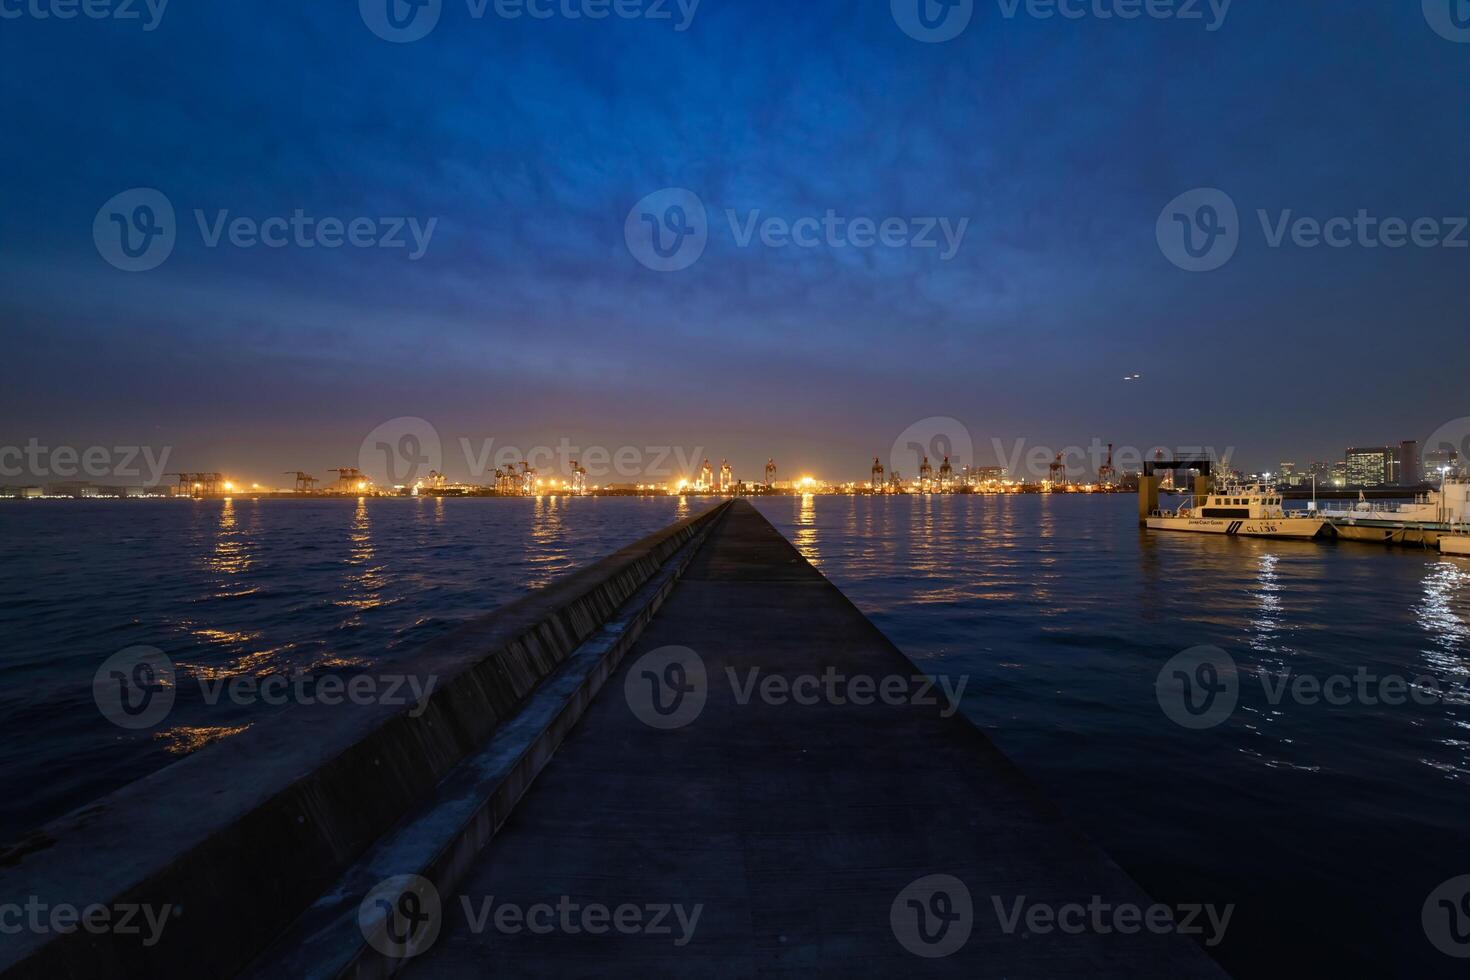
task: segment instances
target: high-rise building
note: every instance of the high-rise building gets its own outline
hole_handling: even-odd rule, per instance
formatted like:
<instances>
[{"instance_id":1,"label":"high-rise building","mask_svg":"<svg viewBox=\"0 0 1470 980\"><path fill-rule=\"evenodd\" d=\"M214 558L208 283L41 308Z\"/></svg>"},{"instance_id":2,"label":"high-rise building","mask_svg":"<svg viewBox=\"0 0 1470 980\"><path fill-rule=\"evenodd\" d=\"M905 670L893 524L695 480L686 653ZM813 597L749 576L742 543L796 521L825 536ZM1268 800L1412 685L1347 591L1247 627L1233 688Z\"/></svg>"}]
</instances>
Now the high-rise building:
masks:
<instances>
[{"instance_id":1,"label":"high-rise building","mask_svg":"<svg viewBox=\"0 0 1470 980\"><path fill-rule=\"evenodd\" d=\"M1418 443L1412 439L1401 443L1399 449L1398 484L1405 487L1418 486L1422 480L1420 469Z\"/></svg>"},{"instance_id":2,"label":"high-rise building","mask_svg":"<svg viewBox=\"0 0 1470 980\"><path fill-rule=\"evenodd\" d=\"M1395 485L1398 481L1398 450L1393 447L1373 447L1369 448L1348 448L1345 453L1345 476L1348 486L1375 487Z\"/></svg>"},{"instance_id":3,"label":"high-rise building","mask_svg":"<svg viewBox=\"0 0 1470 980\"><path fill-rule=\"evenodd\" d=\"M1422 470L1426 478L1436 482L1445 471L1452 473L1464 466L1464 461L1460 460L1459 455L1454 449L1446 447L1427 451L1423 454Z\"/></svg>"}]
</instances>

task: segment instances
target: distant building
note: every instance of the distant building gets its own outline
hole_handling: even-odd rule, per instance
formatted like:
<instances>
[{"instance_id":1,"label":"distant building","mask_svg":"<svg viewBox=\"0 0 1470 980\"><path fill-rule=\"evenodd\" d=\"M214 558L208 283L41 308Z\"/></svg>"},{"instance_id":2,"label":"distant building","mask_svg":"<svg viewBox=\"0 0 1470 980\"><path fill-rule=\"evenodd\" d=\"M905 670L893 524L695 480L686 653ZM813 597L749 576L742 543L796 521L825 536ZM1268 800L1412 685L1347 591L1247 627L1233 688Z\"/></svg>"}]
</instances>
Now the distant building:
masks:
<instances>
[{"instance_id":1,"label":"distant building","mask_svg":"<svg viewBox=\"0 0 1470 980\"><path fill-rule=\"evenodd\" d=\"M999 482L1005 479L1006 472L1004 467L983 467L973 466L965 468L964 475L964 480L967 486L973 486L988 482Z\"/></svg>"},{"instance_id":2,"label":"distant building","mask_svg":"<svg viewBox=\"0 0 1470 980\"><path fill-rule=\"evenodd\" d=\"M1401 442L1399 449L1398 485L1407 487L1418 486L1422 481L1420 470L1418 442L1413 440Z\"/></svg>"},{"instance_id":3,"label":"distant building","mask_svg":"<svg viewBox=\"0 0 1470 980\"><path fill-rule=\"evenodd\" d=\"M1427 451L1423 454L1422 465L1422 470L1426 477L1436 482L1443 471L1456 472L1463 464L1458 453L1454 449L1445 448Z\"/></svg>"},{"instance_id":4,"label":"distant building","mask_svg":"<svg viewBox=\"0 0 1470 980\"><path fill-rule=\"evenodd\" d=\"M1396 485L1398 481L1398 449L1391 447L1371 447L1367 448L1347 448L1344 458L1346 485L1371 488Z\"/></svg>"}]
</instances>

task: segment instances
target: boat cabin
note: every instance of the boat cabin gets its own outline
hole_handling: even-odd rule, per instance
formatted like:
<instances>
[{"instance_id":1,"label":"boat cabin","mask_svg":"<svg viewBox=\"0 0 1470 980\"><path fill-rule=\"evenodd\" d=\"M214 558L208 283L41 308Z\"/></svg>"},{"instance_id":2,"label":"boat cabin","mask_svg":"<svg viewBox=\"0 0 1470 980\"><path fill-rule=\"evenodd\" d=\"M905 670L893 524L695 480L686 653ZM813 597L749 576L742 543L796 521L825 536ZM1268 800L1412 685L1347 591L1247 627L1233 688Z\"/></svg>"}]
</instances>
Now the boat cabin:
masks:
<instances>
[{"instance_id":1,"label":"boat cabin","mask_svg":"<svg viewBox=\"0 0 1470 980\"><path fill-rule=\"evenodd\" d=\"M1269 519L1284 517L1282 497L1274 489L1260 486L1227 486L1207 495L1202 503L1196 503L1192 516L1207 518Z\"/></svg>"}]
</instances>

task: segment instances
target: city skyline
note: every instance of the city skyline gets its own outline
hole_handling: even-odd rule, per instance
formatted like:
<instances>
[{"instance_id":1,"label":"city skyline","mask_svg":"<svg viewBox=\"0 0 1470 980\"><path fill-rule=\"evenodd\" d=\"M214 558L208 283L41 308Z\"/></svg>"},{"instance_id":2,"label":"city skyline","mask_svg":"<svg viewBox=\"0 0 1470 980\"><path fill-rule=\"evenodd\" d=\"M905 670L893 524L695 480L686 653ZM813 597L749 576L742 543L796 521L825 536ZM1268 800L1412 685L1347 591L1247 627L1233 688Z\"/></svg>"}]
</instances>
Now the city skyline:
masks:
<instances>
[{"instance_id":1,"label":"city skyline","mask_svg":"<svg viewBox=\"0 0 1470 980\"><path fill-rule=\"evenodd\" d=\"M1464 414L1463 250L1445 247L1311 247L1294 223L1370 214L1375 235L1390 218L1452 217L1469 207L1459 180L1470 137L1432 97L1466 62L1415 10L1370 9L1330 19L1304 8L1236 6L1220 29L1153 19L1092 25L978 12L968 31L944 44L921 43L896 25L886 5L815 3L781 12L780 30L756 30L739 11L705 3L689 22L470 19L450 4L438 29L413 44L387 44L351 8L256 12L172 7L153 31L111 22L7 21L7 66L38 84L16 87L10 114L34 150L0 158L4 203L0 304L13 372L0 397L0 444L168 445L198 468L234 465L261 475L309 461L336 466L377 420L419 414L449 434L537 443L709 445L754 467L774 453L826 472L852 472L912 420L952 415L977 433L1061 448L1091 440L1237 447L1258 465L1334 453L1345 441L1399 442ZM1238 211L1238 247L1223 268L1191 273L1162 248L1156 226L1178 196L1217 187ZM631 235L673 213L650 199L673 187L689 190L708 219L704 249L688 267L659 272ZM171 251L156 268L130 272L105 233L137 230L134 189L152 189L173 212ZM1399 347L1434 352L1434 371L1385 369L1375 351L1389 335ZM159 65L147 92L119 82L142 61ZM1334 70L1372 48L1379 71Z\"/></svg>"}]
</instances>

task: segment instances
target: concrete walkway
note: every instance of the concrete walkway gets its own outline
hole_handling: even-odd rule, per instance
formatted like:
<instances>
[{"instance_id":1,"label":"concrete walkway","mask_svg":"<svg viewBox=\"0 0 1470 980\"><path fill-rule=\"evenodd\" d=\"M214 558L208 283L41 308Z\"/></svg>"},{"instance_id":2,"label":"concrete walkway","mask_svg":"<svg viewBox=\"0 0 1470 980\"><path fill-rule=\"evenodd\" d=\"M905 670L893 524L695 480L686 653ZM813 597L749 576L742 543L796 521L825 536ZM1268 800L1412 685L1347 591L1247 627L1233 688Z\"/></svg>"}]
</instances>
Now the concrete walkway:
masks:
<instances>
[{"instance_id":1,"label":"concrete walkway","mask_svg":"<svg viewBox=\"0 0 1470 980\"><path fill-rule=\"evenodd\" d=\"M1082 837L976 729L913 681L914 666L747 503L736 501L698 553L668 601L453 896L443 895L443 927L433 947L408 963L409 977L693 977L950 975L972 977L1223 977L1190 939L1137 930L1152 902L1116 865ZM1080 934L1047 927L1046 916L1070 904L1111 910L1062 913ZM870 698L858 675L889 683L890 703ZM672 645L694 651L646 660L644 655ZM1138 918L1113 918L1120 903L1144 909ZM1021 922L1008 934L1004 922L1020 908ZM470 922L488 912L484 929Z\"/></svg>"}]
</instances>

